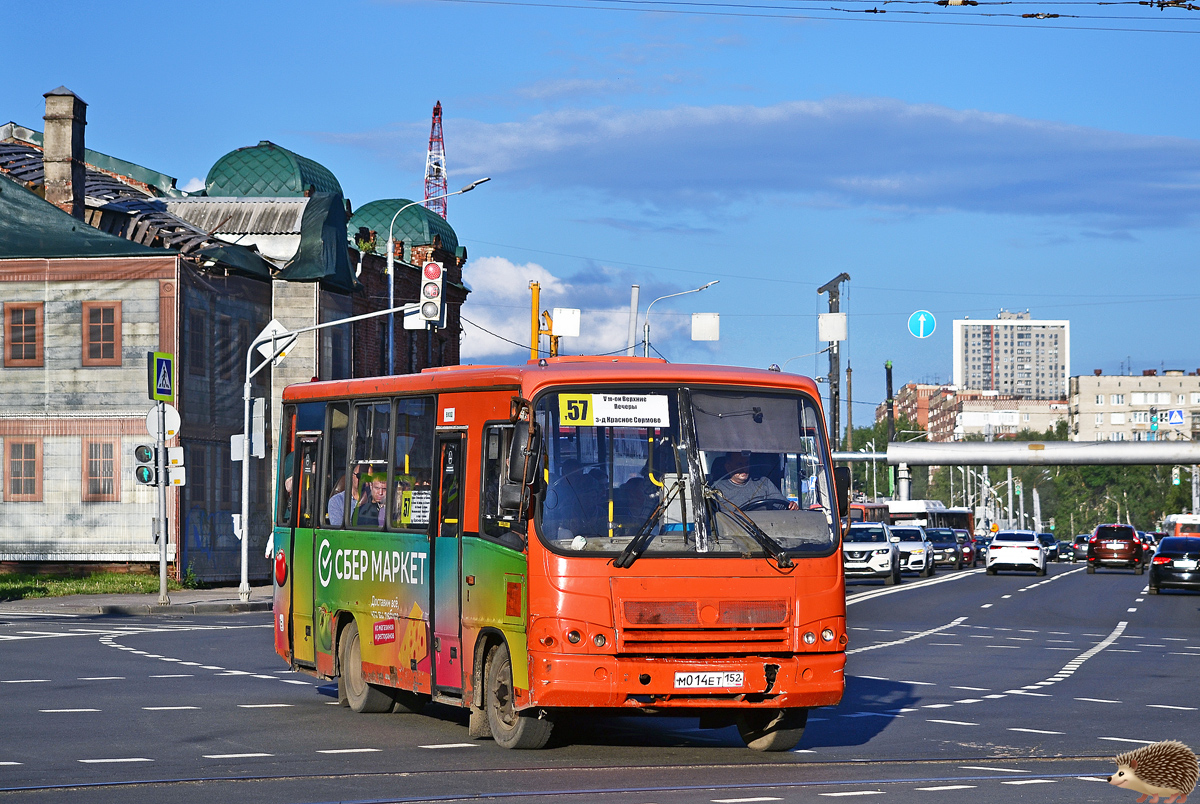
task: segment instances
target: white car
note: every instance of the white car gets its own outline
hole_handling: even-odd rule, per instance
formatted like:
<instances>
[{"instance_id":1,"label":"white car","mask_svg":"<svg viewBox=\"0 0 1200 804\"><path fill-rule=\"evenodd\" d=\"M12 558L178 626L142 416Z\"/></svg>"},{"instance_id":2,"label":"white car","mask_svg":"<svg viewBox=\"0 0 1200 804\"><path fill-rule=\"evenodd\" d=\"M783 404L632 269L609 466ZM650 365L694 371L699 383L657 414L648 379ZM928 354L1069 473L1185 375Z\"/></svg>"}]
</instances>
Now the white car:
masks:
<instances>
[{"instance_id":1,"label":"white car","mask_svg":"<svg viewBox=\"0 0 1200 804\"><path fill-rule=\"evenodd\" d=\"M995 575L999 569L1033 571L1040 576L1046 574L1046 551L1034 531L1000 531L995 535L988 549L986 571L987 575Z\"/></svg>"},{"instance_id":2,"label":"white car","mask_svg":"<svg viewBox=\"0 0 1200 804\"><path fill-rule=\"evenodd\" d=\"M887 525L875 522L851 524L842 544L844 573L847 578L882 578L887 586L895 585L901 577L901 563L898 537L892 536Z\"/></svg>"},{"instance_id":3,"label":"white car","mask_svg":"<svg viewBox=\"0 0 1200 804\"><path fill-rule=\"evenodd\" d=\"M899 538L898 544L901 556L901 569L908 571L913 571L926 576L932 576L935 571L935 565L933 559L933 547L922 526L894 526L890 528L892 535Z\"/></svg>"}]
</instances>

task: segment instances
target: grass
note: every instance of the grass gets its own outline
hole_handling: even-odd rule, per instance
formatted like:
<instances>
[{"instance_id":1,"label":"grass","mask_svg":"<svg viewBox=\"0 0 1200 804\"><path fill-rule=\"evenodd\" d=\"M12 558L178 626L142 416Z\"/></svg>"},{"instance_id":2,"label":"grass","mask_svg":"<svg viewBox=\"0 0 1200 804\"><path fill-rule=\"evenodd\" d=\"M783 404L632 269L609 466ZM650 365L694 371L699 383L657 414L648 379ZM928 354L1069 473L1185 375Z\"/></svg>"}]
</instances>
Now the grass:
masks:
<instances>
[{"instance_id":1,"label":"grass","mask_svg":"<svg viewBox=\"0 0 1200 804\"><path fill-rule=\"evenodd\" d=\"M0 602L30 598L42 598L86 594L156 594L159 590L159 579L157 574L98 573L80 577L44 575L12 574L8 575L0 574ZM183 588L178 582L168 578L168 590L176 590Z\"/></svg>"}]
</instances>

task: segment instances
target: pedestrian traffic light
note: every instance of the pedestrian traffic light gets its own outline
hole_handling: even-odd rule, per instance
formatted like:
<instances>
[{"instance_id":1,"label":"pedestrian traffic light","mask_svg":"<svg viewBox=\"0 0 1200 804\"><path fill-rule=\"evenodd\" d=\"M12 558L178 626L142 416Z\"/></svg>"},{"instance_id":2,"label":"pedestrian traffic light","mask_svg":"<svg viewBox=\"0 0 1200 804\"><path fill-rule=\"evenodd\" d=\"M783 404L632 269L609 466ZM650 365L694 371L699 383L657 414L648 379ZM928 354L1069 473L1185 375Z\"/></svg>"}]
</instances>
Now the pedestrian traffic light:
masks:
<instances>
[{"instance_id":1,"label":"pedestrian traffic light","mask_svg":"<svg viewBox=\"0 0 1200 804\"><path fill-rule=\"evenodd\" d=\"M1172 468L1172 485L1179 486L1181 481L1181 477L1180 468L1176 466Z\"/></svg>"},{"instance_id":2,"label":"pedestrian traffic light","mask_svg":"<svg viewBox=\"0 0 1200 804\"><path fill-rule=\"evenodd\" d=\"M428 324L441 326L443 317L443 291L444 269L442 263L430 261L423 264L420 297L420 319Z\"/></svg>"},{"instance_id":3,"label":"pedestrian traffic light","mask_svg":"<svg viewBox=\"0 0 1200 804\"><path fill-rule=\"evenodd\" d=\"M135 446L134 453L136 464L134 471L135 479L138 484L154 486L158 486L157 451L153 446L143 444Z\"/></svg>"}]
</instances>

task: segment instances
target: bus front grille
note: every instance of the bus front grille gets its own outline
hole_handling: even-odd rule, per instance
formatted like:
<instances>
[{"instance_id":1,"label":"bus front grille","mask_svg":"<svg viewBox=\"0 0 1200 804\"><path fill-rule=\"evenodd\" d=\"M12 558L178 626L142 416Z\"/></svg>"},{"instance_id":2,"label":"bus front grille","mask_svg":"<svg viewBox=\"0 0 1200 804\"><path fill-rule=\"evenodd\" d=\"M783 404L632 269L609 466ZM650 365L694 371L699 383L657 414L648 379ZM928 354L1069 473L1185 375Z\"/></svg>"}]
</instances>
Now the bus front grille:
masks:
<instances>
[{"instance_id":1,"label":"bus front grille","mask_svg":"<svg viewBox=\"0 0 1200 804\"><path fill-rule=\"evenodd\" d=\"M751 654L785 652L790 650L789 628L782 627L701 627L682 629L670 629L626 627L619 632L617 650L619 654L681 654L698 653Z\"/></svg>"}]
</instances>

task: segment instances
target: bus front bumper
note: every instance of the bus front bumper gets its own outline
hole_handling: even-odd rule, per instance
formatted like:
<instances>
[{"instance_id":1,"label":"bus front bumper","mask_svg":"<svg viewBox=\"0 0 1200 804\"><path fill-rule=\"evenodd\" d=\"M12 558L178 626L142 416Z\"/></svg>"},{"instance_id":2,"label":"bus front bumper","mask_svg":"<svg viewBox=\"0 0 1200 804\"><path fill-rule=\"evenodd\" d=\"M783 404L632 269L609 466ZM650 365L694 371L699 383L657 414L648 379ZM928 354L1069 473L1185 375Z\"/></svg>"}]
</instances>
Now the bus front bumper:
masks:
<instances>
[{"instance_id":1,"label":"bus front bumper","mask_svg":"<svg viewBox=\"0 0 1200 804\"><path fill-rule=\"evenodd\" d=\"M844 691L845 653L814 653L784 657L752 656L705 659L695 658L621 657L606 655L569 655L538 652L530 654L530 705L542 707L587 707L651 709L672 708L792 708L837 705ZM737 673L743 674L741 686L717 686Z\"/></svg>"}]
</instances>

